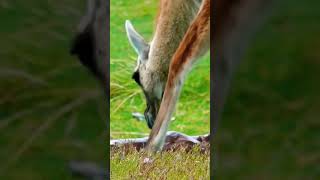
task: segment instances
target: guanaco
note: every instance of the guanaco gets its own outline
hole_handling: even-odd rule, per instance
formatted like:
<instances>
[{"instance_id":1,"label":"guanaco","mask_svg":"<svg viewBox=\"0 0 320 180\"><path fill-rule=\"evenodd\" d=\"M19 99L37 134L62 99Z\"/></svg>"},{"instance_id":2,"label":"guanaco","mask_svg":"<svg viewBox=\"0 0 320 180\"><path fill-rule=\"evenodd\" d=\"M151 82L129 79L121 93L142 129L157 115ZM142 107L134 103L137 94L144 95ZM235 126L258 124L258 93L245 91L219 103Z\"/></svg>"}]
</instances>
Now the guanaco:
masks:
<instances>
[{"instance_id":1,"label":"guanaco","mask_svg":"<svg viewBox=\"0 0 320 180\"><path fill-rule=\"evenodd\" d=\"M216 123L220 117L223 107L232 75L240 60L251 37L270 12L272 1L264 0L215 0L212 4L213 8L211 12L211 0L161 0L159 13L157 17L155 34L151 42L147 43L134 29L129 21L126 22L126 29L129 40L138 55L138 61L137 66L133 74L133 79L137 82L144 92L147 102L147 108L144 114L150 128L152 128L147 145L147 149L152 152L160 151L164 143L170 120L175 109L182 86L186 76L198 59L211 49L211 75L212 81L210 85L210 89L213 101L211 115L215 123L211 127L211 133L215 133ZM210 33L210 21L211 14L213 17L213 31Z\"/></svg>"}]
</instances>

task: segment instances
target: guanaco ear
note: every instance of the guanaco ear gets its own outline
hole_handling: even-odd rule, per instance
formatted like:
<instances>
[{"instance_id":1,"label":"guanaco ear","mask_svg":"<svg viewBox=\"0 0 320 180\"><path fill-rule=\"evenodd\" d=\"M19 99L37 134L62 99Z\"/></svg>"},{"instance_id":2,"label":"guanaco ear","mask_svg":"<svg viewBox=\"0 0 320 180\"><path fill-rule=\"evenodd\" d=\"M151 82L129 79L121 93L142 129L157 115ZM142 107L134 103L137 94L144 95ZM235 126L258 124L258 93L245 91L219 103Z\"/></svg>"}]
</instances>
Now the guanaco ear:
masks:
<instances>
[{"instance_id":1,"label":"guanaco ear","mask_svg":"<svg viewBox=\"0 0 320 180\"><path fill-rule=\"evenodd\" d=\"M126 19L125 26L127 34L127 36L131 45L139 56L141 57L145 57L147 52L148 52L149 48L149 44L145 42L145 41L140 34L136 32L136 31L133 27L130 21Z\"/></svg>"}]
</instances>

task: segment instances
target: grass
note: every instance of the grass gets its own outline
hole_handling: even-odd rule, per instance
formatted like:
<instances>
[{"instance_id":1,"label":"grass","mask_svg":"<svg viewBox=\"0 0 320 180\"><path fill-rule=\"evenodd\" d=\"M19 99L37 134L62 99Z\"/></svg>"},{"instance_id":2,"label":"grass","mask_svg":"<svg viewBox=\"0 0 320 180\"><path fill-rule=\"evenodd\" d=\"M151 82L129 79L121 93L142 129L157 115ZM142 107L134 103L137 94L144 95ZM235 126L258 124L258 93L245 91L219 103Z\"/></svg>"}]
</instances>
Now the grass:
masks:
<instances>
[{"instance_id":1,"label":"grass","mask_svg":"<svg viewBox=\"0 0 320 180\"><path fill-rule=\"evenodd\" d=\"M111 153L111 166L114 172L111 175L111 179L183 179L208 179L210 172L209 173L210 156L209 152L201 152L199 147L195 146L190 152L186 152L182 149L178 151L172 152L165 152L159 153L150 157L144 152L138 152L132 149L126 154L121 149Z\"/></svg>"},{"instance_id":2,"label":"grass","mask_svg":"<svg viewBox=\"0 0 320 180\"><path fill-rule=\"evenodd\" d=\"M125 32L124 24L126 19L131 20L134 26L141 35L147 40L151 40L154 29L154 19L157 13L158 0L147 0L143 1L139 0L125 1L111 0L110 43L110 62L111 66L110 71L111 78L110 115L111 138L124 138L143 137L147 136L150 131L145 122L137 121L131 115L132 112L138 112L143 113L146 106L144 96L138 86L131 78L136 62L137 56L130 45ZM173 153L165 153L158 155L153 163L145 165L141 162L142 154L134 151L124 156L120 153L111 153L111 175L112 179L131 179L134 177L137 179L144 179L147 177L151 179L183 179L198 178L207 179L209 175L209 154L198 154L196 151L190 154L180 151ZM210 77L210 64L209 55L206 55L194 69L187 79L183 89L176 113L174 115L175 119L170 125L170 130L178 131L191 135L197 135L209 133L210 121L210 95L209 91Z\"/></svg>"}]
</instances>

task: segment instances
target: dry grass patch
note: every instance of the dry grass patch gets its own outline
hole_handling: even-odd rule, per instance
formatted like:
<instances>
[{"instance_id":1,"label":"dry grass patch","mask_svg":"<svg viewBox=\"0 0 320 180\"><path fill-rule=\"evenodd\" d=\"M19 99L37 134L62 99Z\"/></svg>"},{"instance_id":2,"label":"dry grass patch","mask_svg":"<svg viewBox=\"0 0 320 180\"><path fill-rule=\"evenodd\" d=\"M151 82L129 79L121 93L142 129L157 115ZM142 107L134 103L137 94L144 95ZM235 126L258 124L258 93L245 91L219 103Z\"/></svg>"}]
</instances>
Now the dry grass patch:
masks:
<instances>
[{"instance_id":1,"label":"dry grass patch","mask_svg":"<svg viewBox=\"0 0 320 180\"><path fill-rule=\"evenodd\" d=\"M147 153L142 151L138 152L133 148L127 149L119 148L111 150L111 179L209 179L210 172L209 168L210 160L210 152L201 150L200 146L196 146L188 152L183 149L172 151L168 151L156 154L152 156L148 156Z\"/></svg>"}]
</instances>

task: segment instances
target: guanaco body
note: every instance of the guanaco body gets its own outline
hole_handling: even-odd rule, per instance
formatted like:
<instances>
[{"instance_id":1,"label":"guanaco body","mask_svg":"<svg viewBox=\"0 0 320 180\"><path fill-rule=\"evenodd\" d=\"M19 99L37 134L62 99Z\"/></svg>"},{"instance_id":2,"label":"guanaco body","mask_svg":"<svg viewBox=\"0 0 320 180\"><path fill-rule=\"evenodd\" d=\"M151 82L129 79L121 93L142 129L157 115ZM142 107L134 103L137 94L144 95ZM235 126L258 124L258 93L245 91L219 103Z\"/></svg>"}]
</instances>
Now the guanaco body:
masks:
<instances>
[{"instance_id":1,"label":"guanaco body","mask_svg":"<svg viewBox=\"0 0 320 180\"><path fill-rule=\"evenodd\" d=\"M211 45L212 66L211 73L212 82L210 85L210 89L213 101L212 118L217 122L222 111L230 80L235 69L239 63L252 34L256 31L258 26L269 13L271 8L271 1L265 0L215 0L211 5L211 0L177 0L173 1L169 0L160 0L160 10L158 15L155 35L150 44L146 43L143 39L133 28L129 22L125 23L129 40L138 54L138 64L133 76L136 81L141 87L146 97L148 106L145 115L149 126L152 130L149 137L148 144L148 150L152 152L160 151L163 146L171 117L175 109L184 79L196 61L209 50ZM213 16L213 31L210 33L211 15ZM210 133L215 132L216 123L214 123Z\"/></svg>"}]
</instances>

